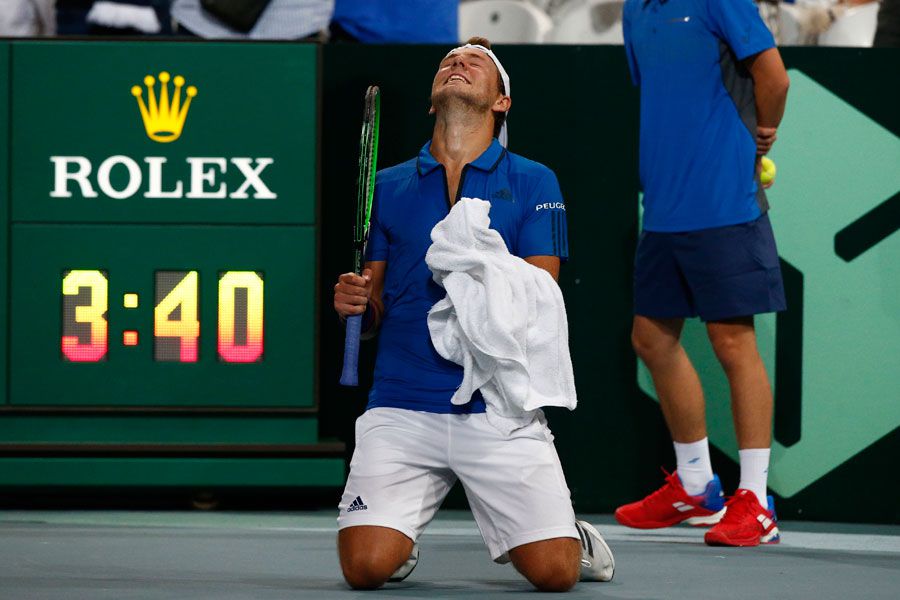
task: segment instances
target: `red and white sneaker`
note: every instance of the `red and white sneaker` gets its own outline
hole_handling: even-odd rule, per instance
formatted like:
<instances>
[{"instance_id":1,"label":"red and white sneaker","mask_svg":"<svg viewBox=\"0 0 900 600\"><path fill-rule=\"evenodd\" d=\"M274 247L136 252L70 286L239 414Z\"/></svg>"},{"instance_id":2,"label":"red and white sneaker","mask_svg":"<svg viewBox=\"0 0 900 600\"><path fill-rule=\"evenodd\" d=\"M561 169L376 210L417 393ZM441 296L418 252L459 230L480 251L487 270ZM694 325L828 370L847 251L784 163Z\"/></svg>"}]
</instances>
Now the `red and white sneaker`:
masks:
<instances>
[{"instance_id":1,"label":"red and white sneaker","mask_svg":"<svg viewBox=\"0 0 900 600\"><path fill-rule=\"evenodd\" d=\"M723 493L718 476L714 475L703 494L692 496L687 494L676 472L666 476L666 484L642 500L619 507L615 513L615 518L620 524L630 527L642 529L664 528L684 522L696 526L707 526L717 524L725 514Z\"/></svg>"},{"instance_id":2,"label":"red and white sneaker","mask_svg":"<svg viewBox=\"0 0 900 600\"><path fill-rule=\"evenodd\" d=\"M774 502L771 496L767 496L768 510L760 505L756 496L752 491L745 489L738 489L733 497L727 501L725 516L719 523L706 532L705 537L706 544L716 546L756 546L760 544L774 544L780 542L780 534L777 524L777 519L774 509Z\"/></svg>"}]
</instances>

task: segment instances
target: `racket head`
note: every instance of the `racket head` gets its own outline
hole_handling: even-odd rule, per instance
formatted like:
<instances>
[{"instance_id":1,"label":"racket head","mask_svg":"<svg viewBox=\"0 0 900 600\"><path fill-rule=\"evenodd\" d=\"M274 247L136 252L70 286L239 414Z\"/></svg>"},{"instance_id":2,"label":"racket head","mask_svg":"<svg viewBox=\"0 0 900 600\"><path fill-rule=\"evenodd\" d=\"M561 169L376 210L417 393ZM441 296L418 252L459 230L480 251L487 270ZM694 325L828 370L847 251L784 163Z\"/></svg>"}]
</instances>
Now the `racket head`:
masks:
<instances>
[{"instance_id":1,"label":"racket head","mask_svg":"<svg viewBox=\"0 0 900 600\"><path fill-rule=\"evenodd\" d=\"M374 197L380 124L380 91L379 86L368 86L365 98L364 114L360 142L357 188L357 205L356 224L354 230L354 272L361 273L362 266L365 256Z\"/></svg>"}]
</instances>

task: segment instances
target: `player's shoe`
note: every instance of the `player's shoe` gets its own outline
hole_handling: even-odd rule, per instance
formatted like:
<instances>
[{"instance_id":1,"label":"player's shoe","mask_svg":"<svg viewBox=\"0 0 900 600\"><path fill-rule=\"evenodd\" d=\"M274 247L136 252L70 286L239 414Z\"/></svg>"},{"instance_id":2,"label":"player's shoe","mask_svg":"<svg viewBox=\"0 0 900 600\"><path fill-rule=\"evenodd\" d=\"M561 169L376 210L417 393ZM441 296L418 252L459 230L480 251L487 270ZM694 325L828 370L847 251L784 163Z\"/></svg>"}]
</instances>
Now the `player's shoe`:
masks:
<instances>
[{"instance_id":1,"label":"player's shoe","mask_svg":"<svg viewBox=\"0 0 900 600\"><path fill-rule=\"evenodd\" d=\"M388 582L394 583L403 581L405 579L410 575L417 565L419 556L419 548L417 543L415 543L410 556L405 563L402 564L391 576L388 580Z\"/></svg>"},{"instance_id":2,"label":"player's shoe","mask_svg":"<svg viewBox=\"0 0 900 600\"><path fill-rule=\"evenodd\" d=\"M615 568L615 563L613 555L609 547L598 531L589 522L577 520L575 524L581 538L582 550L580 581L596 581L607 582L613 579Z\"/></svg>"},{"instance_id":3,"label":"player's shoe","mask_svg":"<svg viewBox=\"0 0 900 600\"><path fill-rule=\"evenodd\" d=\"M738 489L734 496L726 503L726 512L723 519L705 534L705 544L716 546L756 546L760 544L774 544L780 542L780 534L772 496L767 497L768 510L760 505L755 494L751 491L746 489Z\"/></svg>"},{"instance_id":4,"label":"player's shoe","mask_svg":"<svg viewBox=\"0 0 900 600\"><path fill-rule=\"evenodd\" d=\"M642 500L619 507L615 513L616 520L621 524L632 528L649 529L668 527L684 522L696 526L707 526L717 524L725 513L722 489L718 476L714 475L702 494L695 496L687 494L676 472L666 476L666 484Z\"/></svg>"}]
</instances>

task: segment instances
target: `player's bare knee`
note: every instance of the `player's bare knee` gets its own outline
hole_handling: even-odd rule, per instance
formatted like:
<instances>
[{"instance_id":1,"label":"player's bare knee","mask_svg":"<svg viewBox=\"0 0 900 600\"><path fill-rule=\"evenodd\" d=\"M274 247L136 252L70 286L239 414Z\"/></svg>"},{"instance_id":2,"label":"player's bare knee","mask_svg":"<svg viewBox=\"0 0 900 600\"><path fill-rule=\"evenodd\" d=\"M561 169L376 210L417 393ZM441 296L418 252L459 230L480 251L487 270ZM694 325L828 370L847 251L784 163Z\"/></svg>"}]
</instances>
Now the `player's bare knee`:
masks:
<instances>
[{"instance_id":1,"label":"player's bare knee","mask_svg":"<svg viewBox=\"0 0 900 600\"><path fill-rule=\"evenodd\" d=\"M385 584L395 569L383 560L378 560L370 554L360 553L354 553L349 556L341 555L341 566L344 578L350 587L359 590L374 590Z\"/></svg>"},{"instance_id":2,"label":"player's bare knee","mask_svg":"<svg viewBox=\"0 0 900 600\"><path fill-rule=\"evenodd\" d=\"M370 526L342 528L338 535L338 551L341 568L345 579L349 585L355 589L377 589L385 583L410 554L413 542L395 530Z\"/></svg>"},{"instance_id":3,"label":"player's bare knee","mask_svg":"<svg viewBox=\"0 0 900 600\"><path fill-rule=\"evenodd\" d=\"M379 588L385 583L396 568L387 561L383 555L376 554L363 545L346 543L339 543L339 560L343 575L346 581L352 588L362 590Z\"/></svg>"},{"instance_id":4,"label":"player's bare knee","mask_svg":"<svg viewBox=\"0 0 900 600\"><path fill-rule=\"evenodd\" d=\"M355 590L376 590L383 586L387 581L387 577L380 578L371 574L367 574L356 572L344 572L344 576L345 580L350 587Z\"/></svg>"},{"instance_id":5,"label":"player's bare knee","mask_svg":"<svg viewBox=\"0 0 900 600\"><path fill-rule=\"evenodd\" d=\"M544 592L565 592L571 589L577 583L579 575L578 563L567 564L563 561L551 560L545 568L537 569L532 569L531 572L525 574L530 583L539 591Z\"/></svg>"},{"instance_id":6,"label":"player's bare knee","mask_svg":"<svg viewBox=\"0 0 900 600\"><path fill-rule=\"evenodd\" d=\"M548 552L523 554L519 553L515 554L511 553L511 557L516 568L537 590L545 592L564 592L572 588L579 579L581 549L577 541L571 539L573 543L571 549L567 545L558 545Z\"/></svg>"}]
</instances>

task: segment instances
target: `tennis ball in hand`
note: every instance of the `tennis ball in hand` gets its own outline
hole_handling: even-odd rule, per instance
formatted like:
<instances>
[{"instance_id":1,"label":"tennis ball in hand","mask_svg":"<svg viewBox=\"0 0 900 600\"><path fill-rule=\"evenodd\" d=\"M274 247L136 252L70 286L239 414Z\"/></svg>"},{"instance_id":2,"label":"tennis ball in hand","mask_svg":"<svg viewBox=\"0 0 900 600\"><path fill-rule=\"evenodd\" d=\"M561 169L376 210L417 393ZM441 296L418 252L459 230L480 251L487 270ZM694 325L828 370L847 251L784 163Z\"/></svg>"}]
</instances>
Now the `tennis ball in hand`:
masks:
<instances>
[{"instance_id":1,"label":"tennis ball in hand","mask_svg":"<svg viewBox=\"0 0 900 600\"><path fill-rule=\"evenodd\" d=\"M760 181L764 186L775 180L777 170L774 162L767 157L763 156L761 159L761 166Z\"/></svg>"}]
</instances>

